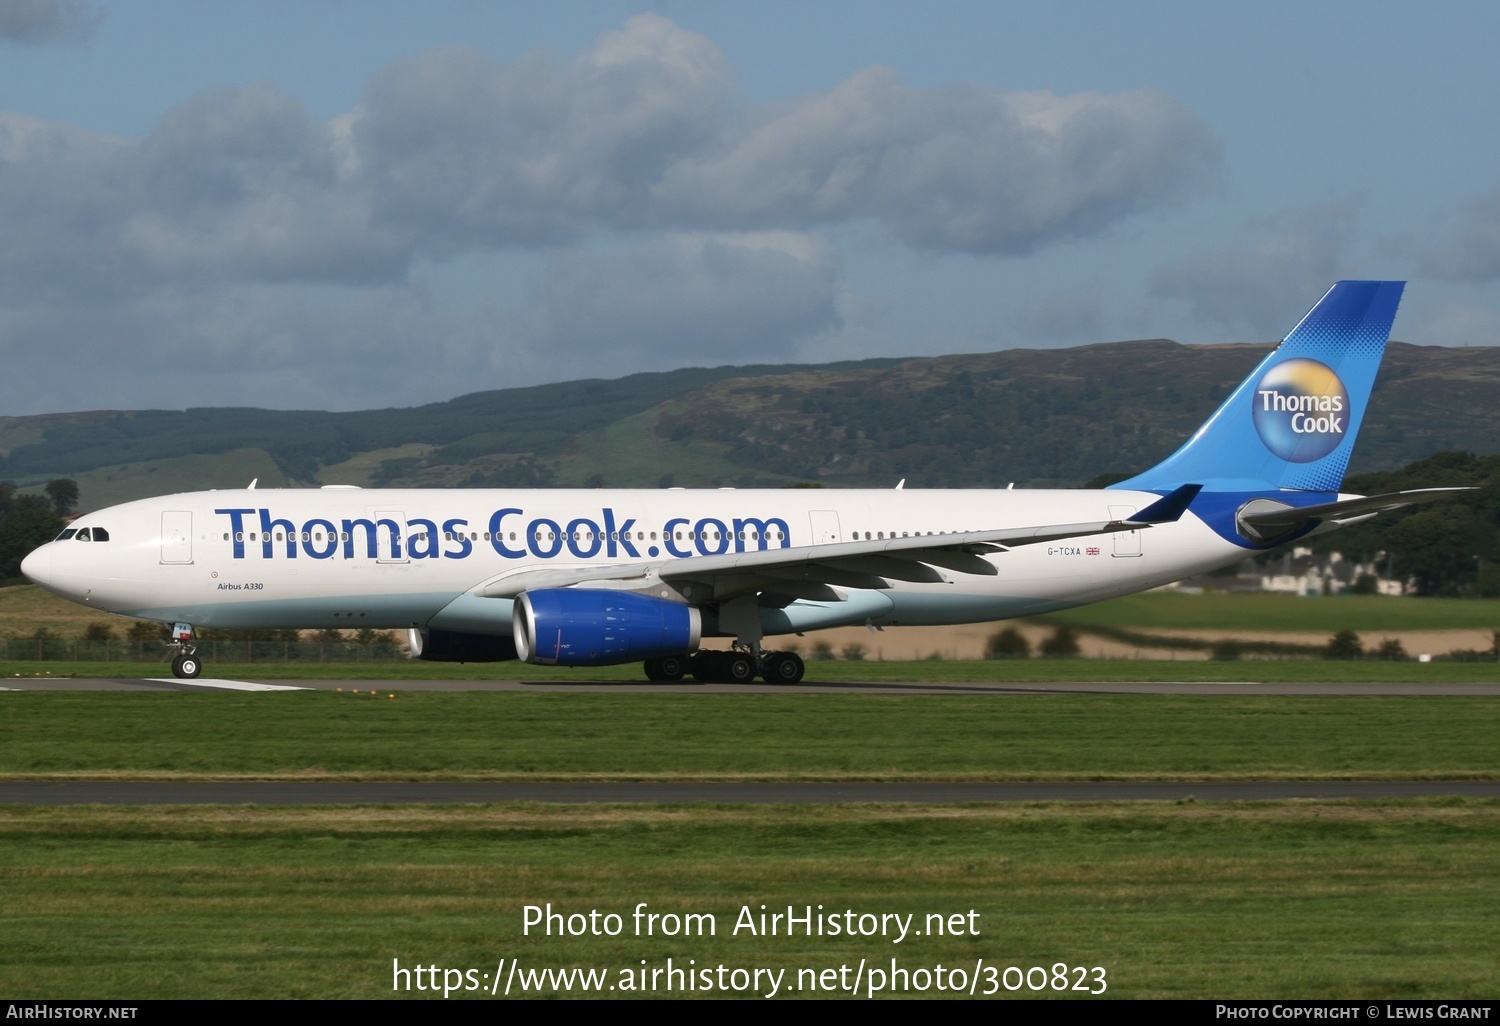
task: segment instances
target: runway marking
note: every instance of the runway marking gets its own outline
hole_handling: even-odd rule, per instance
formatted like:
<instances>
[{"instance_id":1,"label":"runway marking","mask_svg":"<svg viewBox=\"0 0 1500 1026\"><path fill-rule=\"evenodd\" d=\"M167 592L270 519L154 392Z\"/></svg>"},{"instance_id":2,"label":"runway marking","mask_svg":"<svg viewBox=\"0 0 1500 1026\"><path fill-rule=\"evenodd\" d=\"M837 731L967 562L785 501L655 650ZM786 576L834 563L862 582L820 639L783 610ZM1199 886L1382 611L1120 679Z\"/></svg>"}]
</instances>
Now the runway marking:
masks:
<instances>
[{"instance_id":1,"label":"runway marking","mask_svg":"<svg viewBox=\"0 0 1500 1026\"><path fill-rule=\"evenodd\" d=\"M151 681L168 684L253 692L310 690L302 687L213 679L146 678Z\"/></svg>"}]
</instances>

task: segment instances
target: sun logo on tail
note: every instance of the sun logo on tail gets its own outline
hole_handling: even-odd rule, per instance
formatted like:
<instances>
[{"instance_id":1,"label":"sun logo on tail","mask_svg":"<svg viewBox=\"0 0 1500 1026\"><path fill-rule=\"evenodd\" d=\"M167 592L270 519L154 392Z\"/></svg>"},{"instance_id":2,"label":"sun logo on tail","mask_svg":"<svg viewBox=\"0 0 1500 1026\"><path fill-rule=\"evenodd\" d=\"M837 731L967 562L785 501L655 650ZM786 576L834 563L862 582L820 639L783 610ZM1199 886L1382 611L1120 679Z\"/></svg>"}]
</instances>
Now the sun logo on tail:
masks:
<instances>
[{"instance_id":1,"label":"sun logo on tail","mask_svg":"<svg viewBox=\"0 0 1500 1026\"><path fill-rule=\"evenodd\" d=\"M1253 422L1258 435L1269 450L1282 459L1296 463L1309 463L1324 458L1344 441L1349 422L1350 404L1346 388L1336 373L1326 365L1313 359L1297 358L1284 361L1269 369L1256 386L1252 404Z\"/></svg>"}]
</instances>

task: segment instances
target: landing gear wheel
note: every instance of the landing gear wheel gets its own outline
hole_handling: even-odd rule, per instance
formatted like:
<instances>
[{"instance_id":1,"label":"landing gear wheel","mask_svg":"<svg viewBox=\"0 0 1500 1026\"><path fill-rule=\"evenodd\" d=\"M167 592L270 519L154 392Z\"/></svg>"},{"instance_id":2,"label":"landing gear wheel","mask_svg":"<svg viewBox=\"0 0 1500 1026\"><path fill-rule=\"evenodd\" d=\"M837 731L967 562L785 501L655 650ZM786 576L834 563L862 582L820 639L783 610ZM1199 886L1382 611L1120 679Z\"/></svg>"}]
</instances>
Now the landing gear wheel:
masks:
<instances>
[{"instance_id":1,"label":"landing gear wheel","mask_svg":"<svg viewBox=\"0 0 1500 1026\"><path fill-rule=\"evenodd\" d=\"M716 651L701 651L691 656L689 671L697 682L702 683L718 682L721 678L720 671L720 660L724 653Z\"/></svg>"},{"instance_id":2,"label":"landing gear wheel","mask_svg":"<svg viewBox=\"0 0 1500 1026\"><path fill-rule=\"evenodd\" d=\"M752 682L756 675L755 664L749 656L741 653L733 653L728 656L723 666L723 678L726 682L739 684Z\"/></svg>"},{"instance_id":3,"label":"landing gear wheel","mask_svg":"<svg viewBox=\"0 0 1500 1026\"><path fill-rule=\"evenodd\" d=\"M680 681L687 672L688 659L684 657L669 656L646 660L643 666L644 672L649 680L659 682L673 682Z\"/></svg>"},{"instance_id":4,"label":"landing gear wheel","mask_svg":"<svg viewBox=\"0 0 1500 1026\"><path fill-rule=\"evenodd\" d=\"M805 663L796 653L774 653L766 662L763 678L767 683L788 685L799 683L803 678L805 671Z\"/></svg>"},{"instance_id":5,"label":"landing gear wheel","mask_svg":"<svg viewBox=\"0 0 1500 1026\"><path fill-rule=\"evenodd\" d=\"M172 668L174 676L180 679L194 679L200 677L202 666L195 654L180 654L173 659Z\"/></svg>"}]
</instances>

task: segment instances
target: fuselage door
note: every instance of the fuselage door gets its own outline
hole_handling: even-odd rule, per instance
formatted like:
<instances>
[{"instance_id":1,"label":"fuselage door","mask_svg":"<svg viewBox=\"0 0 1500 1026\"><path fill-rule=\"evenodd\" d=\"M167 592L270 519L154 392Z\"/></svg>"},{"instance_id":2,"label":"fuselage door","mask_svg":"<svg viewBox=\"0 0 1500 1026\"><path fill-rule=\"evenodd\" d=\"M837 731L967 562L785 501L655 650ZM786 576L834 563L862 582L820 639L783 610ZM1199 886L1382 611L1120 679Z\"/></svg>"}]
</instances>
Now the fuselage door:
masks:
<instances>
[{"instance_id":1,"label":"fuselage door","mask_svg":"<svg viewBox=\"0 0 1500 1026\"><path fill-rule=\"evenodd\" d=\"M161 516L161 547L160 562L164 564L189 564L193 563L192 552L192 513L188 511L164 511Z\"/></svg>"},{"instance_id":2,"label":"fuselage door","mask_svg":"<svg viewBox=\"0 0 1500 1026\"><path fill-rule=\"evenodd\" d=\"M373 518L376 524L378 563L405 563L409 561L406 549L409 540L401 535L400 530L406 523L404 512L388 510L374 511ZM395 525L394 531L391 524Z\"/></svg>"},{"instance_id":3,"label":"fuselage door","mask_svg":"<svg viewBox=\"0 0 1500 1026\"><path fill-rule=\"evenodd\" d=\"M1113 555L1117 557L1130 557L1143 555L1141 530L1134 530L1113 533ZM1113 505L1108 507L1110 521L1123 521L1134 515L1137 511L1135 506Z\"/></svg>"},{"instance_id":4,"label":"fuselage door","mask_svg":"<svg viewBox=\"0 0 1500 1026\"><path fill-rule=\"evenodd\" d=\"M826 544L840 542L840 523L837 511L829 511L815 510L809 512L809 516L814 544Z\"/></svg>"}]
</instances>

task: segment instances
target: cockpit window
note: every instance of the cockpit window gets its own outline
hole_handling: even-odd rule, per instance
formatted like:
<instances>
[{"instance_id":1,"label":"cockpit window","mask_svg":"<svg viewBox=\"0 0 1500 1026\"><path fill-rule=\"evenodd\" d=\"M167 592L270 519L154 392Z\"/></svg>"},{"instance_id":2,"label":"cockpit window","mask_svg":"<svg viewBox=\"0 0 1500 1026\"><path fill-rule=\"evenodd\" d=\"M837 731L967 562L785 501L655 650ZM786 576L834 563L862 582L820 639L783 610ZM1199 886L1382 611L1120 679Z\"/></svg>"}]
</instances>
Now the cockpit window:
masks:
<instances>
[{"instance_id":1,"label":"cockpit window","mask_svg":"<svg viewBox=\"0 0 1500 1026\"><path fill-rule=\"evenodd\" d=\"M63 530L56 540L67 540L73 537L77 533L77 529L73 528L68 528Z\"/></svg>"},{"instance_id":2,"label":"cockpit window","mask_svg":"<svg viewBox=\"0 0 1500 1026\"><path fill-rule=\"evenodd\" d=\"M76 541L85 542L92 541L90 529L84 528L79 530L75 538Z\"/></svg>"},{"instance_id":3,"label":"cockpit window","mask_svg":"<svg viewBox=\"0 0 1500 1026\"><path fill-rule=\"evenodd\" d=\"M101 527L93 527L93 537L95 542L106 542L110 540L107 530Z\"/></svg>"}]
</instances>

